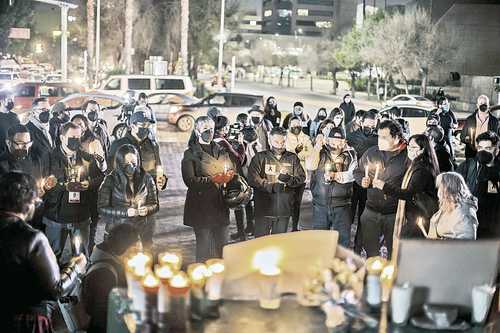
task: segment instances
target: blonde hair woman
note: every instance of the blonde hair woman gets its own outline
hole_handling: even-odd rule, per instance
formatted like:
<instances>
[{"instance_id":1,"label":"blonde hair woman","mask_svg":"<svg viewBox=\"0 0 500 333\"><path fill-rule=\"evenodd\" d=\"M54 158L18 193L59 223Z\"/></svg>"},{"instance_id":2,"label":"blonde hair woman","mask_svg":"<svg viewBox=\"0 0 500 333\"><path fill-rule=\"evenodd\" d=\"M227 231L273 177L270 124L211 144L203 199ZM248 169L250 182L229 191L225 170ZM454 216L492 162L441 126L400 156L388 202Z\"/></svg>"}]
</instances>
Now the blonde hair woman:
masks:
<instances>
[{"instance_id":1,"label":"blonde hair woman","mask_svg":"<svg viewBox=\"0 0 500 333\"><path fill-rule=\"evenodd\" d=\"M439 209L437 213L431 218L428 238L439 239L476 239L476 235L478 224L476 213L477 209L477 199L472 195L463 178L460 174L453 172L439 174L436 180L436 184L438 189Z\"/></svg>"}]
</instances>

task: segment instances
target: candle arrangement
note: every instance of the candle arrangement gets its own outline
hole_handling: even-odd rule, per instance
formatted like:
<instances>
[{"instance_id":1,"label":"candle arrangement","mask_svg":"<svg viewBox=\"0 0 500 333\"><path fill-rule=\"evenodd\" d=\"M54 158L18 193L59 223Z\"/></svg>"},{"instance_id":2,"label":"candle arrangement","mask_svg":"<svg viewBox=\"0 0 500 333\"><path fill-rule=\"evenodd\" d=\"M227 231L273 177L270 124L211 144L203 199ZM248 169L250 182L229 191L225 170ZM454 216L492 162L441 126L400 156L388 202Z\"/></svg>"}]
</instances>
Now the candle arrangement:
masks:
<instances>
[{"instance_id":1,"label":"candle arrangement","mask_svg":"<svg viewBox=\"0 0 500 333\"><path fill-rule=\"evenodd\" d=\"M382 271L387 264L386 260L382 258L377 256L378 257L372 257L367 259L366 264L368 274L366 278L366 300L369 305L375 307L380 305L381 301L381 292L380 275Z\"/></svg>"}]
</instances>

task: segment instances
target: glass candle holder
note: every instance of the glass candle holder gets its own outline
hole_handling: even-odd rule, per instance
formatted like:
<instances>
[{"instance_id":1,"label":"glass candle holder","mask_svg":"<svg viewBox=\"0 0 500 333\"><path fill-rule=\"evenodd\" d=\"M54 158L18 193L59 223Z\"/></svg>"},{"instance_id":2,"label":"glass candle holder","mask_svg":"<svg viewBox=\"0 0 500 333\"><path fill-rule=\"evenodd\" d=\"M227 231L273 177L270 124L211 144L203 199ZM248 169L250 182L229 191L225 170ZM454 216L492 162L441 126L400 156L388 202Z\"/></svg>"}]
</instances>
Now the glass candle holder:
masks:
<instances>
[{"instance_id":1,"label":"glass candle holder","mask_svg":"<svg viewBox=\"0 0 500 333\"><path fill-rule=\"evenodd\" d=\"M275 266L273 267L267 267L259 269L260 277L260 285L259 283L260 291L259 304L261 308L266 309L272 310L280 308L281 295L279 289L279 281L281 273L281 269Z\"/></svg>"}]
</instances>

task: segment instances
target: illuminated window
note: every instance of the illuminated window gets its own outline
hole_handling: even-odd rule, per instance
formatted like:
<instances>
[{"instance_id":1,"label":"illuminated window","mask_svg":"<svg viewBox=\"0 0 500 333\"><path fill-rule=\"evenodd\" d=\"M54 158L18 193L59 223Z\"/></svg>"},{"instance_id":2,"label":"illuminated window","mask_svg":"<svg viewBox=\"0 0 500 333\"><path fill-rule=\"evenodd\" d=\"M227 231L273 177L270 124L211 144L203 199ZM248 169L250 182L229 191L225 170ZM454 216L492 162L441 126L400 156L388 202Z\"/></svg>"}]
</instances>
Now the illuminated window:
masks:
<instances>
[{"instance_id":1,"label":"illuminated window","mask_svg":"<svg viewBox=\"0 0 500 333\"><path fill-rule=\"evenodd\" d=\"M250 25L255 26L257 25L257 22L255 21L250 21Z\"/></svg>"},{"instance_id":2,"label":"illuminated window","mask_svg":"<svg viewBox=\"0 0 500 333\"><path fill-rule=\"evenodd\" d=\"M272 16L272 10L265 10L264 12L264 16L267 17Z\"/></svg>"},{"instance_id":3,"label":"illuminated window","mask_svg":"<svg viewBox=\"0 0 500 333\"><path fill-rule=\"evenodd\" d=\"M324 21L317 21L316 23L316 27L324 29L331 28L332 26L332 22Z\"/></svg>"},{"instance_id":4,"label":"illuminated window","mask_svg":"<svg viewBox=\"0 0 500 333\"><path fill-rule=\"evenodd\" d=\"M287 17L292 16L292 12L291 10L283 9L279 9L278 12L279 17Z\"/></svg>"},{"instance_id":5,"label":"illuminated window","mask_svg":"<svg viewBox=\"0 0 500 333\"><path fill-rule=\"evenodd\" d=\"M300 16L308 16L309 12L308 9L298 9L297 11L297 15Z\"/></svg>"}]
</instances>

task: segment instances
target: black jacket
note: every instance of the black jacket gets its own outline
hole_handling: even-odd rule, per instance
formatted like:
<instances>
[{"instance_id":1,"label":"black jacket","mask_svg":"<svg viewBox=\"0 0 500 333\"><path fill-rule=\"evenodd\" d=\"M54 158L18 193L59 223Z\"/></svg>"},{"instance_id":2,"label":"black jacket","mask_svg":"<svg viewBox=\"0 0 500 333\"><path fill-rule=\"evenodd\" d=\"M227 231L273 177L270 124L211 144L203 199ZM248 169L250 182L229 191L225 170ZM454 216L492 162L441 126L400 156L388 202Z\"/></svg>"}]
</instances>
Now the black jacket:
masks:
<instances>
[{"instance_id":1,"label":"black jacket","mask_svg":"<svg viewBox=\"0 0 500 333\"><path fill-rule=\"evenodd\" d=\"M273 127L277 127L280 126L281 120L281 112L280 112L275 108L273 111L267 104L264 110L265 114L263 118L268 120L272 123Z\"/></svg>"},{"instance_id":2,"label":"black jacket","mask_svg":"<svg viewBox=\"0 0 500 333\"><path fill-rule=\"evenodd\" d=\"M114 169L114 162L116 154L119 148L124 145L127 144L133 145L137 150L139 152L141 165L144 170L152 176L155 181L157 173L155 168L162 165L159 150L159 146L157 142L149 138L147 138L141 142L136 139L131 135L130 131L122 138L114 141L111 145L108 157L108 170Z\"/></svg>"},{"instance_id":3,"label":"black jacket","mask_svg":"<svg viewBox=\"0 0 500 333\"><path fill-rule=\"evenodd\" d=\"M13 112L0 112L0 152L4 151L7 149L5 141L7 138L8 130L12 127L20 123L19 119L17 114Z\"/></svg>"},{"instance_id":4,"label":"black jacket","mask_svg":"<svg viewBox=\"0 0 500 333\"><path fill-rule=\"evenodd\" d=\"M110 146L111 146L109 135L107 131L107 125L105 121L100 119L99 119L96 124L92 129L92 131L96 137L101 143L102 146L104 150L106 159L108 159L108 155L110 150Z\"/></svg>"},{"instance_id":5,"label":"black jacket","mask_svg":"<svg viewBox=\"0 0 500 333\"><path fill-rule=\"evenodd\" d=\"M79 150L76 155L76 165L82 167L81 176L81 180L89 180L89 186L88 190L80 192L80 203L69 203L69 192L66 187L66 183L70 180L68 176L68 170L70 165L67 157L63 152L61 147L57 147L49 156L49 174L55 176L58 182L56 186L47 192L44 197L45 209L45 217L58 223L74 223L87 222L91 215L92 203L96 201L92 196L102 183L104 176L98 166L93 156Z\"/></svg>"},{"instance_id":6,"label":"black jacket","mask_svg":"<svg viewBox=\"0 0 500 333\"><path fill-rule=\"evenodd\" d=\"M470 158L475 157L477 151L476 150L474 141L477 135L475 134L476 128L476 123L477 115L478 111L473 113L473 114L466 118L464 125L461 132L460 137L461 142L465 144L465 157ZM497 118L490 113L488 123L488 130L492 131L498 134L499 132L499 123ZM473 138L470 137L471 133L472 128Z\"/></svg>"},{"instance_id":7,"label":"black jacket","mask_svg":"<svg viewBox=\"0 0 500 333\"><path fill-rule=\"evenodd\" d=\"M427 165L420 162L417 162L409 166L414 170L410 179L406 190L402 190L401 186L396 186L391 183L385 183L383 190L384 194L395 198L399 200L406 200L405 213L406 223L403 227L401 233L402 237L414 237L421 238L422 234L416 223L418 218L422 215L415 203L415 197L417 193L424 193L438 201L437 192L435 185L435 178Z\"/></svg>"},{"instance_id":8,"label":"black jacket","mask_svg":"<svg viewBox=\"0 0 500 333\"><path fill-rule=\"evenodd\" d=\"M352 101L351 101L348 103L342 102L339 107L339 108L343 110L345 115L344 120L344 124L347 124L352 121L355 115L355 107Z\"/></svg>"},{"instance_id":9,"label":"black jacket","mask_svg":"<svg viewBox=\"0 0 500 333\"><path fill-rule=\"evenodd\" d=\"M107 320L108 300L109 294L112 289L116 287L121 288L127 288L126 278L122 263L117 257L102 249L97 245L90 258L90 265L88 269L82 285L82 293L87 314L91 317L89 326L86 332L91 333L106 333Z\"/></svg>"},{"instance_id":10,"label":"black jacket","mask_svg":"<svg viewBox=\"0 0 500 333\"><path fill-rule=\"evenodd\" d=\"M283 217L290 216L292 211L292 203L295 193L294 189L299 187L304 183L306 178L305 173L296 154L286 151L282 154L280 160L270 151L264 151L256 154L253 158L248 169L248 179L250 186L254 187L255 215L258 217L268 216L277 217ZM278 174L283 167L291 177L285 184L278 183Z\"/></svg>"},{"instance_id":11,"label":"black jacket","mask_svg":"<svg viewBox=\"0 0 500 333\"><path fill-rule=\"evenodd\" d=\"M184 224L196 228L223 226L229 224L229 210L225 204L220 186L212 182L211 177L224 171L224 165L233 169L235 168L231 161L228 152L214 142L209 145L203 146L196 142L192 142L189 147L185 152L181 163L183 180L188 189L184 209Z\"/></svg>"},{"instance_id":12,"label":"black jacket","mask_svg":"<svg viewBox=\"0 0 500 333\"><path fill-rule=\"evenodd\" d=\"M159 211L159 206L157 198L157 191L155 183L151 176L142 170L136 173L133 179L133 190L129 188L127 176L118 168L106 176L99 190L97 206L102 221L107 224L117 224L128 223L141 226L148 222L148 217ZM143 217L139 216L133 217L128 217L127 212L129 208L138 208L139 203L143 207L148 207L148 215Z\"/></svg>"},{"instance_id":13,"label":"black jacket","mask_svg":"<svg viewBox=\"0 0 500 333\"><path fill-rule=\"evenodd\" d=\"M445 137L448 137L451 133L452 135L453 128L453 124L457 124L458 123L455 115L453 111L451 109L447 112L441 112L439 113L440 125L443 129L444 131Z\"/></svg>"},{"instance_id":14,"label":"black jacket","mask_svg":"<svg viewBox=\"0 0 500 333\"><path fill-rule=\"evenodd\" d=\"M310 118L304 111L299 118L301 119L302 125L302 130L304 134L309 135L310 135L310 128L312 120ZM288 130L289 129L289 125L291 118L296 116L292 113L290 113L284 118L283 122L282 127Z\"/></svg>"},{"instance_id":15,"label":"black jacket","mask_svg":"<svg viewBox=\"0 0 500 333\"><path fill-rule=\"evenodd\" d=\"M54 147L41 130L35 126L32 122L27 122L26 126L30 132L31 140L33 144L31 149L33 153L37 155L42 156L51 152Z\"/></svg>"},{"instance_id":16,"label":"black jacket","mask_svg":"<svg viewBox=\"0 0 500 333\"><path fill-rule=\"evenodd\" d=\"M478 230L478 238L485 238L500 237L500 161L497 157L493 166L489 167L479 164L475 158L469 158L458 166L457 171L463 176L472 194L478 198L478 208L477 215L479 223Z\"/></svg>"},{"instance_id":17,"label":"black jacket","mask_svg":"<svg viewBox=\"0 0 500 333\"><path fill-rule=\"evenodd\" d=\"M22 159L18 159L13 156L9 151L7 151L0 155L0 175L13 171L20 171L31 175L36 179L34 180L39 180L43 177L48 177L48 159L46 154L46 157L42 157L35 154L31 151L26 158Z\"/></svg>"},{"instance_id":18,"label":"black jacket","mask_svg":"<svg viewBox=\"0 0 500 333\"><path fill-rule=\"evenodd\" d=\"M394 152L379 151L378 145L368 149L359 161L358 166L354 173L355 181L361 186L362 179L365 175L365 166L369 164L369 170L371 178L373 179L377 163L379 166L379 173L378 177L386 183L396 188L401 187L402 181L408 165L406 146L402 145L400 149ZM366 206L376 212L383 214L394 214L397 210L398 198L392 195L387 195L382 191L370 186L367 190L367 197Z\"/></svg>"},{"instance_id":19,"label":"black jacket","mask_svg":"<svg viewBox=\"0 0 500 333\"><path fill-rule=\"evenodd\" d=\"M71 291L77 279L77 273L72 264L60 271L56 258L45 235L14 216L0 212L0 264L2 268L2 274L0 274L0 293L2 297L2 310L0 316L2 323L2 331L9 332L7 324L14 314L27 313L39 308L42 301L47 300L55 300Z\"/></svg>"},{"instance_id":20,"label":"black jacket","mask_svg":"<svg viewBox=\"0 0 500 333\"><path fill-rule=\"evenodd\" d=\"M454 166L449 148L444 140L442 140L442 142L436 144L435 149L436 156L438 161L440 172L449 172L454 170Z\"/></svg>"},{"instance_id":21,"label":"black jacket","mask_svg":"<svg viewBox=\"0 0 500 333\"><path fill-rule=\"evenodd\" d=\"M349 145L356 151L358 160L362 157L365 152L371 147L376 146L378 142L378 138L377 134L373 135L366 136L361 127L353 132L347 134L347 141Z\"/></svg>"}]
</instances>

